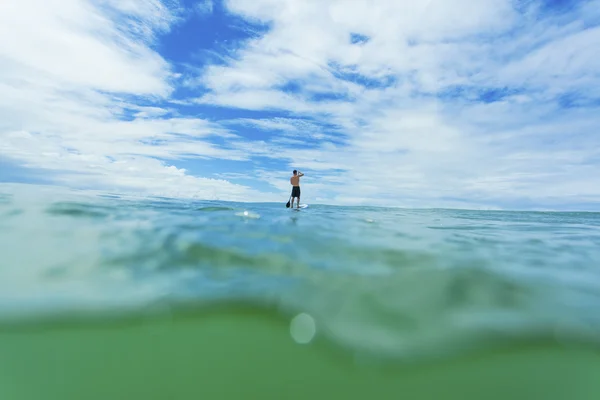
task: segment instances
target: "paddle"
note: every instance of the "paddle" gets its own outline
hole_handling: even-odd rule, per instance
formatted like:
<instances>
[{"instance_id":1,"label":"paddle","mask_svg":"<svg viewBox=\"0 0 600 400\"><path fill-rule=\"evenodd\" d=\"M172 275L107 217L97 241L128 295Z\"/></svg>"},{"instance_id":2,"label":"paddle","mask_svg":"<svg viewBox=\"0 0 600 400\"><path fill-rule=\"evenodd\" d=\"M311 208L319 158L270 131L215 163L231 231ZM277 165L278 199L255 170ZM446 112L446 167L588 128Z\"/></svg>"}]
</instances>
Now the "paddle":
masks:
<instances>
[{"instance_id":1,"label":"paddle","mask_svg":"<svg viewBox=\"0 0 600 400\"><path fill-rule=\"evenodd\" d=\"M289 208L290 206L291 196L290 194L290 199L288 201L286 205L286 208Z\"/></svg>"}]
</instances>

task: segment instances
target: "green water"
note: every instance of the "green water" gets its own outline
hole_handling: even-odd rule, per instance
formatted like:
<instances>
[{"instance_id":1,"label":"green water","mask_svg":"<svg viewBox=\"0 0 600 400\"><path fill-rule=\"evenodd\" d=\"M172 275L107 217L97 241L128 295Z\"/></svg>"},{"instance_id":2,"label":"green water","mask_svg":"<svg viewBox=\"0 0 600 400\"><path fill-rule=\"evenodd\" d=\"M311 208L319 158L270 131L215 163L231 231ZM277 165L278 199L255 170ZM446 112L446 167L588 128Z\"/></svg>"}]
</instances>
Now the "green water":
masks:
<instances>
[{"instance_id":1,"label":"green water","mask_svg":"<svg viewBox=\"0 0 600 400\"><path fill-rule=\"evenodd\" d=\"M406 210L313 206L301 211L286 210L283 204L241 204L130 198L60 191L50 188L0 185L0 399L184 399L197 398L332 399L397 398L426 399L600 399L600 215L592 213L547 213L438 210Z\"/></svg>"},{"instance_id":2,"label":"green water","mask_svg":"<svg viewBox=\"0 0 600 400\"><path fill-rule=\"evenodd\" d=\"M537 341L510 345L491 351L483 351L467 356L436 360L414 365L402 365L366 359L360 360L321 341L302 346L291 340L286 320L270 313L251 309L229 308L210 312L116 323L21 328L0 334L0 395L2 399L90 399L236 398L295 399L339 398L354 399L372 398L393 399L400 397L419 399L439 398L450 399L532 399L596 399L600 389L600 352L589 348L559 344L553 341Z\"/></svg>"}]
</instances>

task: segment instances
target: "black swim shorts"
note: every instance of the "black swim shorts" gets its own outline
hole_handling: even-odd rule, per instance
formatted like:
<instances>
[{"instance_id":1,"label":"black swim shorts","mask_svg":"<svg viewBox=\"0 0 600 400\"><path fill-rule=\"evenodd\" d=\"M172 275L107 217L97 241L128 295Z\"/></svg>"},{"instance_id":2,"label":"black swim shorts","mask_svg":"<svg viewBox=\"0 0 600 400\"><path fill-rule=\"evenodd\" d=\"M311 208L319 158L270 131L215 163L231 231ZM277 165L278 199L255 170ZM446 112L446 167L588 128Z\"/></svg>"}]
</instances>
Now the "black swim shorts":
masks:
<instances>
[{"instance_id":1,"label":"black swim shorts","mask_svg":"<svg viewBox=\"0 0 600 400\"><path fill-rule=\"evenodd\" d=\"M292 191L291 197L294 197L299 198L300 196L300 187L298 186L293 186Z\"/></svg>"}]
</instances>

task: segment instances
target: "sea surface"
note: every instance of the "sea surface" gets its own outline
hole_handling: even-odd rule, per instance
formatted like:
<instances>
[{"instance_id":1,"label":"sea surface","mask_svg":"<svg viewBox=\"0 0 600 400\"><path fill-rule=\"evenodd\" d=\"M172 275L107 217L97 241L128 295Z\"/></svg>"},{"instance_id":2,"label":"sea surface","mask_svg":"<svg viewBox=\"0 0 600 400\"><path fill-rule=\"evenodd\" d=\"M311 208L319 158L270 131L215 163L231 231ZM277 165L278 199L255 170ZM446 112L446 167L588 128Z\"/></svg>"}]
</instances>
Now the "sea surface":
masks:
<instances>
[{"instance_id":1,"label":"sea surface","mask_svg":"<svg viewBox=\"0 0 600 400\"><path fill-rule=\"evenodd\" d=\"M307 209L291 210L280 204L264 204L125 197L107 193L75 191L45 186L2 184L0 188L0 400L129 399L520 399L600 399L600 213L577 212L530 212L352 207L309 205Z\"/></svg>"}]
</instances>

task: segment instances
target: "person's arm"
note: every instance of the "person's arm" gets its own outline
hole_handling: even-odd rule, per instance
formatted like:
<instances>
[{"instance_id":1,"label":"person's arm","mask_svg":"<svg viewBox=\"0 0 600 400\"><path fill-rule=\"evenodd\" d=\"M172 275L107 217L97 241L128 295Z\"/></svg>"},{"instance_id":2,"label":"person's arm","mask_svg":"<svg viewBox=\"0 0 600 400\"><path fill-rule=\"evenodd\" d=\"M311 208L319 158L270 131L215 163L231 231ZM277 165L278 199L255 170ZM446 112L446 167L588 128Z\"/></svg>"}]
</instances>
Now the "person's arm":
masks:
<instances>
[{"instance_id":1,"label":"person's arm","mask_svg":"<svg viewBox=\"0 0 600 400\"><path fill-rule=\"evenodd\" d=\"M298 176L301 177L305 175L301 172L298 172Z\"/></svg>"}]
</instances>

